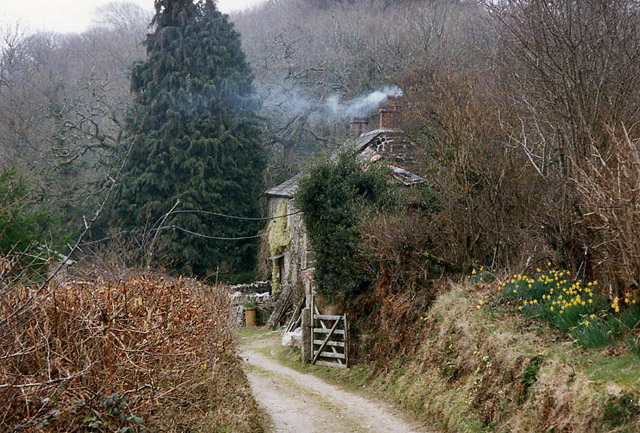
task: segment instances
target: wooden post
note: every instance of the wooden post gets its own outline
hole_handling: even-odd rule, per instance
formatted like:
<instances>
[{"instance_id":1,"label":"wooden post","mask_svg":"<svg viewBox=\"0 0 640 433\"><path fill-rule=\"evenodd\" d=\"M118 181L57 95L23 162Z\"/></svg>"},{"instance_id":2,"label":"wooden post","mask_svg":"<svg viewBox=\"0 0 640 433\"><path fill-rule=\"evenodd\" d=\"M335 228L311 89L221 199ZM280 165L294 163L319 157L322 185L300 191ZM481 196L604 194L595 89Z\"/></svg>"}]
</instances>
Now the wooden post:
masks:
<instances>
[{"instance_id":1,"label":"wooden post","mask_svg":"<svg viewBox=\"0 0 640 433\"><path fill-rule=\"evenodd\" d=\"M308 308L304 308L302 311L302 359L303 363L310 363L312 359L313 351L312 329L311 310Z\"/></svg>"},{"instance_id":2,"label":"wooden post","mask_svg":"<svg viewBox=\"0 0 640 433\"><path fill-rule=\"evenodd\" d=\"M343 319L345 333L344 336L344 341L345 347L344 345L345 365L348 367L346 368L350 367L349 349L349 330L348 326L349 326L347 318L347 314L344 314Z\"/></svg>"},{"instance_id":3,"label":"wooden post","mask_svg":"<svg viewBox=\"0 0 640 433\"><path fill-rule=\"evenodd\" d=\"M274 307L274 309L269 318L267 322L267 326L271 329L275 329L286 312L292 293L292 286L286 283L285 286L279 294L278 298Z\"/></svg>"}]
</instances>

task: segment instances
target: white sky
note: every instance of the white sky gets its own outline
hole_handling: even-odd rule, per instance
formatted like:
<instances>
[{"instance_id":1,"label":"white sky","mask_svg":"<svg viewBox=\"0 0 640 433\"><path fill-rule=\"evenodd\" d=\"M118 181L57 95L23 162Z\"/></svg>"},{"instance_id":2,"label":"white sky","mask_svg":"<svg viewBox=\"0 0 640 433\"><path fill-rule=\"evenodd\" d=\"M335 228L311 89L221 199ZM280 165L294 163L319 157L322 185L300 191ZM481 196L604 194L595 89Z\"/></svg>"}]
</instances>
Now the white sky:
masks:
<instances>
[{"instance_id":1,"label":"white sky","mask_svg":"<svg viewBox=\"0 0 640 433\"><path fill-rule=\"evenodd\" d=\"M82 32L90 26L95 8L115 1L116 0L0 0L0 25L19 23L24 30L35 31L43 30L61 32ZM244 9L258 4L266 0L218 0L218 9L225 13ZM153 12L153 0L125 0L137 4Z\"/></svg>"}]
</instances>

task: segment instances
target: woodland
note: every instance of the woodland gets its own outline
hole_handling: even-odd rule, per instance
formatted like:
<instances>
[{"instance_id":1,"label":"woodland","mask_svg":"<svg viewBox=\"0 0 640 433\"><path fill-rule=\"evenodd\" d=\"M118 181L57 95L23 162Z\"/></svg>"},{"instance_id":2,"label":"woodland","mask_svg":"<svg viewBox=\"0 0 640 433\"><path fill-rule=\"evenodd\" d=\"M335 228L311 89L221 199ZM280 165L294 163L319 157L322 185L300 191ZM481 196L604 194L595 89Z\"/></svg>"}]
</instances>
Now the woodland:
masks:
<instances>
[{"instance_id":1,"label":"woodland","mask_svg":"<svg viewBox=\"0 0 640 433\"><path fill-rule=\"evenodd\" d=\"M600 3L513 1L483 3L472 1L272 1L232 17L252 72L263 146L270 159L262 177L265 189L297 173L311 154L336 148L345 138L348 119L327 108L332 101L342 102L396 83L405 92L405 129L421 145L434 176L429 179L439 210L424 221L430 226L430 249L456 262L515 267L546 257L591 277L605 278L611 294L637 285L639 246L633 232L638 225L637 194L637 103L638 41L635 3L627 1ZM0 67L2 167L28 179L30 202L47 209L50 220L45 238L59 247L70 241L95 211L121 156L118 152L136 131L126 125L135 94L130 91L131 66L145 57L144 39L151 18L133 4L116 3L97 10L94 27L82 34L25 34L18 25L3 29L2 60ZM109 236L107 222L98 222L90 241Z\"/></svg>"}]
</instances>

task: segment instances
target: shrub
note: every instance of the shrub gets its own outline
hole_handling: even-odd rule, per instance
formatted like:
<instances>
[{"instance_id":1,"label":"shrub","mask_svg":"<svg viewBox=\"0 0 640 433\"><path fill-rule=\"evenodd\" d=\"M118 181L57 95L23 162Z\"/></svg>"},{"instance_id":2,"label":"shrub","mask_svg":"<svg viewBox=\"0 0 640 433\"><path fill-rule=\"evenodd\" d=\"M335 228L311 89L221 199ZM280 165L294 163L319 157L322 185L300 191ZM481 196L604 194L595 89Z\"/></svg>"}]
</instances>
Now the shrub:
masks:
<instances>
[{"instance_id":1,"label":"shrub","mask_svg":"<svg viewBox=\"0 0 640 433\"><path fill-rule=\"evenodd\" d=\"M442 269L428 260L423 254L432 248L428 238L429 225L427 220L421 213L405 211L393 214L383 212L363 218L361 223L360 262L362 267L372 279L377 279L379 289L383 284L385 291L399 292L408 291L430 284L432 279L441 276Z\"/></svg>"},{"instance_id":2,"label":"shrub","mask_svg":"<svg viewBox=\"0 0 640 433\"><path fill-rule=\"evenodd\" d=\"M28 314L22 315L0 330L0 397L3 403L0 413L0 431L118 431L125 432L160 431L256 431L256 407L234 351L234 325L227 292L220 288L212 288L187 279L169 279L163 276L143 274L118 282L76 282L48 287L56 296L38 296ZM15 303L20 303L21 290L12 291Z\"/></svg>"},{"instance_id":3,"label":"shrub","mask_svg":"<svg viewBox=\"0 0 640 433\"><path fill-rule=\"evenodd\" d=\"M299 182L299 188L295 198L297 208L304 212L303 217L315 255L315 271L314 276L319 293L328 299L347 298L357 295L365 289L369 280L357 263L357 250L360 236L358 223L365 209L379 209L384 207L390 197L390 186L388 182L388 172L384 167L372 165L364 167L351 154L340 154L335 160L325 160L312 165Z\"/></svg>"},{"instance_id":4,"label":"shrub","mask_svg":"<svg viewBox=\"0 0 640 433\"><path fill-rule=\"evenodd\" d=\"M12 263L11 268L17 270L29 265L33 272L46 263L47 254L42 254L42 244L46 241L44 229L49 218L44 209L35 205L29 197L30 192L27 180L14 169L8 169L0 172L0 256L10 256ZM0 272L6 278L6 273Z\"/></svg>"}]
</instances>

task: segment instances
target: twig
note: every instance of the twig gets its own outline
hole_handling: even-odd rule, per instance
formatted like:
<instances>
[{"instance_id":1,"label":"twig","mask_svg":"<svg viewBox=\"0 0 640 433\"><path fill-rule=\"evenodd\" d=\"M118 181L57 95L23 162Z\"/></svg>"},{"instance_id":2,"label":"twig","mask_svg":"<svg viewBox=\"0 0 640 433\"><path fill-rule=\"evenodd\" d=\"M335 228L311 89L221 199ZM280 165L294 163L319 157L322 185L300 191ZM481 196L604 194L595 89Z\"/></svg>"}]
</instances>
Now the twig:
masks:
<instances>
[{"instance_id":1,"label":"twig","mask_svg":"<svg viewBox=\"0 0 640 433\"><path fill-rule=\"evenodd\" d=\"M150 262L153 254L153 250L158 236L160 231L161 230L156 230L153 238L147 251L146 258L146 268L150 268ZM180 199L177 199L175 204L173 206L162 218L158 227L162 227L166 220L176 208L180 203Z\"/></svg>"},{"instance_id":2,"label":"twig","mask_svg":"<svg viewBox=\"0 0 640 433\"><path fill-rule=\"evenodd\" d=\"M23 389L21 388L35 387L54 384L70 380L83 375L88 372L91 366L91 365L82 371L72 375L66 377L54 379L46 381L33 383L15 384L0 384L0 389L7 388L18 388Z\"/></svg>"}]
</instances>

